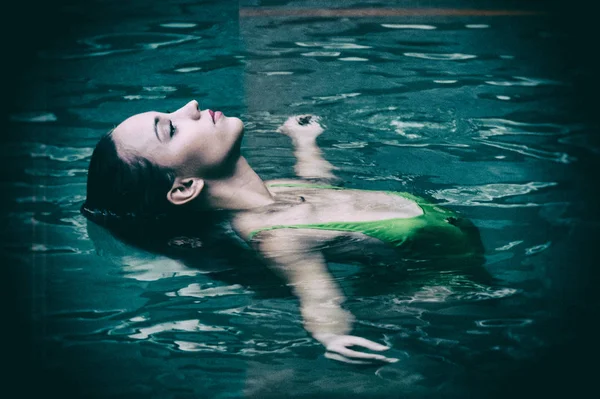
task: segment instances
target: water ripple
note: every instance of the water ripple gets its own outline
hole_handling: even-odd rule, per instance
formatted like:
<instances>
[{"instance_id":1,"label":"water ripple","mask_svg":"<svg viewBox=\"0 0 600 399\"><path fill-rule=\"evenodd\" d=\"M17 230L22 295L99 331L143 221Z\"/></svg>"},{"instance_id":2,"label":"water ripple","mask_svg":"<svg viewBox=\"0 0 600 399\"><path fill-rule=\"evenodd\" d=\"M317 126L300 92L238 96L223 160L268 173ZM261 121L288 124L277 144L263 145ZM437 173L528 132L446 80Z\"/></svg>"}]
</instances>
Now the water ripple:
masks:
<instances>
[{"instance_id":1,"label":"water ripple","mask_svg":"<svg viewBox=\"0 0 600 399\"><path fill-rule=\"evenodd\" d=\"M523 155L559 163L568 164L576 161L577 158L566 153L562 152L556 152L537 149L532 148L529 146L521 144L505 143L491 142L481 139L473 138L477 141L484 145L498 148L522 154Z\"/></svg>"},{"instance_id":2,"label":"water ripple","mask_svg":"<svg viewBox=\"0 0 600 399\"><path fill-rule=\"evenodd\" d=\"M343 149L355 149L364 148L368 146L368 142L360 142L356 141L358 142L352 142L342 143L332 144L332 147Z\"/></svg>"},{"instance_id":3,"label":"water ripple","mask_svg":"<svg viewBox=\"0 0 600 399\"><path fill-rule=\"evenodd\" d=\"M370 60L366 58L356 57L343 57L338 59L338 60L342 61L355 62L359 62L368 61Z\"/></svg>"},{"instance_id":4,"label":"water ripple","mask_svg":"<svg viewBox=\"0 0 600 399\"><path fill-rule=\"evenodd\" d=\"M563 135L567 134L581 126L577 125L563 125L552 123L533 123L521 122L499 118L482 118L480 119L472 119L471 122L475 127L481 138L486 138L499 135L532 135L536 136Z\"/></svg>"},{"instance_id":5,"label":"water ripple","mask_svg":"<svg viewBox=\"0 0 600 399\"><path fill-rule=\"evenodd\" d=\"M581 125L575 124L562 125L553 123L533 123L519 122L506 119L496 118L490 118L486 119L474 119L470 121L479 137L473 137L473 140L485 145L519 153L523 155L565 164L575 162L577 158L561 151L549 151L534 148L528 145L503 141L493 141L489 139L495 136L538 136L542 139L549 138L555 136L565 136L576 130L581 128Z\"/></svg>"},{"instance_id":6,"label":"water ripple","mask_svg":"<svg viewBox=\"0 0 600 399\"><path fill-rule=\"evenodd\" d=\"M367 49L372 48L371 46L359 45L354 43L342 42L296 42L295 44L301 47L319 47L325 49L331 50L335 50L344 49L342 50L351 49Z\"/></svg>"},{"instance_id":7,"label":"water ripple","mask_svg":"<svg viewBox=\"0 0 600 399\"><path fill-rule=\"evenodd\" d=\"M297 320L297 315L295 312L269 307L262 307L259 305L251 305L247 306L216 311L213 313L220 314L225 314L225 315L238 317L246 319L259 320L265 321L271 319L280 321L285 320L290 321Z\"/></svg>"},{"instance_id":8,"label":"water ripple","mask_svg":"<svg viewBox=\"0 0 600 399\"><path fill-rule=\"evenodd\" d=\"M291 71L271 71L269 72L261 72L261 74L264 74L268 76L285 75L291 75L295 73Z\"/></svg>"},{"instance_id":9,"label":"water ripple","mask_svg":"<svg viewBox=\"0 0 600 399\"><path fill-rule=\"evenodd\" d=\"M313 52L301 53L302 56L311 57L337 57L342 53L338 52L328 52L320 51L317 51Z\"/></svg>"},{"instance_id":10,"label":"water ripple","mask_svg":"<svg viewBox=\"0 0 600 399\"><path fill-rule=\"evenodd\" d=\"M485 83L490 85L499 86L516 86L533 87L543 85L560 85L561 82L545 79L530 78L524 77L514 76L514 80L511 81L507 80L497 81L499 80L493 81L486 81Z\"/></svg>"},{"instance_id":11,"label":"water ripple","mask_svg":"<svg viewBox=\"0 0 600 399\"><path fill-rule=\"evenodd\" d=\"M27 112L10 115L10 121L20 122L39 123L49 122L53 122L57 121L57 117L54 113L50 112L38 111L40 112L31 111L33 112Z\"/></svg>"},{"instance_id":12,"label":"water ripple","mask_svg":"<svg viewBox=\"0 0 600 399\"><path fill-rule=\"evenodd\" d=\"M354 322L357 324L364 325L390 331L403 331L404 327L395 324L383 323L376 322L364 320L358 320Z\"/></svg>"},{"instance_id":13,"label":"water ripple","mask_svg":"<svg viewBox=\"0 0 600 399\"><path fill-rule=\"evenodd\" d=\"M194 41L202 39L198 36L177 34L171 33L132 32L126 33L119 33L100 35L78 40L76 44L80 47L78 50L49 52L41 52L39 56L43 58L72 59L95 57L146 50L154 50L160 47Z\"/></svg>"},{"instance_id":14,"label":"water ripple","mask_svg":"<svg viewBox=\"0 0 600 399\"><path fill-rule=\"evenodd\" d=\"M199 320L195 319L190 320L185 320L170 322L159 323L151 326L137 329L137 333L132 334L128 334L129 338L143 340L147 339L152 335L164 332L173 331L196 332L225 332L230 330L228 328L216 326L212 326L201 324ZM111 333L118 333L118 329L114 329Z\"/></svg>"},{"instance_id":15,"label":"water ripple","mask_svg":"<svg viewBox=\"0 0 600 399\"><path fill-rule=\"evenodd\" d=\"M126 100L148 100L165 99L167 95L126 95L122 97L122 98Z\"/></svg>"},{"instance_id":16,"label":"water ripple","mask_svg":"<svg viewBox=\"0 0 600 399\"><path fill-rule=\"evenodd\" d=\"M222 296L246 294L251 293L250 291L244 289L241 285L237 284L232 285L228 286L208 287L203 287L198 283L193 283L184 288L177 291L176 296L183 296L199 298ZM166 293L167 296L175 296L175 293Z\"/></svg>"},{"instance_id":17,"label":"water ripple","mask_svg":"<svg viewBox=\"0 0 600 399\"><path fill-rule=\"evenodd\" d=\"M62 245L53 245L46 243L32 243L29 245L5 245L4 248L13 252L24 252L28 253L48 255L57 254L90 254L94 251L90 250L85 250L78 248L70 246Z\"/></svg>"},{"instance_id":18,"label":"water ripple","mask_svg":"<svg viewBox=\"0 0 600 399\"><path fill-rule=\"evenodd\" d=\"M525 252L525 253L527 256L536 254L545 250L550 247L551 243L552 242L546 242L546 243L534 246L526 249Z\"/></svg>"},{"instance_id":19,"label":"water ripple","mask_svg":"<svg viewBox=\"0 0 600 399\"><path fill-rule=\"evenodd\" d=\"M336 102L361 95L361 93L343 93L329 96L317 96L311 97L311 101L298 102L290 104L291 107L295 107L309 104L312 105Z\"/></svg>"},{"instance_id":20,"label":"water ripple","mask_svg":"<svg viewBox=\"0 0 600 399\"><path fill-rule=\"evenodd\" d=\"M475 55L459 53L444 54L440 53L434 54L436 53L424 53L408 52L403 54L406 56L411 57L432 60L447 60L451 61L460 60L466 60L476 58L478 57Z\"/></svg>"},{"instance_id":21,"label":"water ripple","mask_svg":"<svg viewBox=\"0 0 600 399\"><path fill-rule=\"evenodd\" d=\"M523 184L511 184L505 183L491 184L476 186L465 186L435 191L431 194L434 198L447 201L447 204L453 204L466 206L481 205L488 205L485 204L501 198L527 194L541 189L556 186L557 182L530 182ZM512 206L524 206L521 204L509 204ZM523 205L529 206L535 205L528 203Z\"/></svg>"},{"instance_id":22,"label":"water ripple","mask_svg":"<svg viewBox=\"0 0 600 399\"><path fill-rule=\"evenodd\" d=\"M109 310L105 311L94 309L89 310L69 311L58 312L49 316L58 319L68 319L89 320L108 319L118 315L123 312L120 310Z\"/></svg>"},{"instance_id":23,"label":"water ripple","mask_svg":"<svg viewBox=\"0 0 600 399\"><path fill-rule=\"evenodd\" d=\"M168 93L177 91L177 88L172 86L148 86L146 87L142 87L143 92L144 91L151 92L163 92Z\"/></svg>"},{"instance_id":24,"label":"water ripple","mask_svg":"<svg viewBox=\"0 0 600 399\"><path fill-rule=\"evenodd\" d=\"M433 30L437 29L436 27L432 25L406 24L381 24L382 27L393 29L406 29L427 30Z\"/></svg>"},{"instance_id":25,"label":"water ripple","mask_svg":"<svg viewBox=\"0 0 600 399\"><path fill-rule=\"evenodd\" d=\"M167 28L180 29L192 28L198 26L196 25L198 24L194 23L172 22L170 23L163 23L159 25L159 26Z\"/></svg>"},{"instance_id":26,"label":"water ripple","mask_svg":"<svg viewBox=\"0 0 600 399\"><path fill-rule=\"evenodd\" d=\"M404 298L393 298L392 301L395 304L407 305L408 304L431 303L445 303L453 301L478 301L503 298L516 294L518 290L512 288L502 287L480 286L477 285L469 290L464 290L464 287L440 286L430 286L424 287L420 290L409 296Z\"/></svg>"},{"instance_id":27,"label":"water ripple","mask_svg":"<svg viewBox=\"0 0 600 399\"><path fill-rule=\"evenodd\" d=\"M407 133L407 130L412 129L420 129L426 126L430 127L433 126L438 127L439 124L435 124L422 122L406 122L397 120L392 120L391 125L395 127L395 132L409 139L414 139L422 137L418 134L412 133Z\"/></svg>"},{"instance_id":28,"label":"water ripple","mask_svg":"<svg viewBox=\"0 0 600 399\"><path fill-rule=\"evenodd\" d=\"M123 258L123 264L124 276L130 278L140 281L154 281L166 278L171 278L185 276L195 276L201 274L207 274L207 271L202 271L185 266L182 262L166 257L160 257L150 260L134 257Z\"/></svg>"},{"instance_id":29,"label":"water ripple","mask_svg":"<svg viewBox=\"0 0 600 399\"><path fill-rule=\"evenodd\" d=\"M218 352L228 352L227 346L218 344L202 343L176 340L173 342L177 349L186 352L209 352L213 353Z\"/></svg>"},{"instance_id":30,"label":"water ripple","mask_svg":"<svg viewBox=\"0 0 600 399\"><path fill-rule=\"evenodd\" d=\"M43 195L37 195L21 197L16 197L15 202L22 204L41 204L64 205L66 206L84 202L85 198L85 195L79 195L49 196L45 194Z\"/></svg>"},{"instance_id":31,"label":"water ripple","mask_svg":"<svg viewBox=\"0 0 600 399\"><path fill-rule=\"evenodd\" d=\"M238 351L239 354L251 357L257 356L257 355L290 353L292 349L298 347L314 346L317 344L310 338L299 338L301 339L285 340L258 340L254 339L243 342L245 347Z\"/></svg>"},{"instance_id":32,"label":"water ripple","mask_svg":"<svg viewBox=\"0 0 600 399\"><path fill-rule=\"evenodd\" d=\"M38 177L74 177L78 175L87 175L88 170L84 169L79 169L57 170L44 170L27 168L23 171L27 175Z\"/></svg>"},{"instance_id":33,"label":"water ripple","mask_svg":"<svg viewBox=\"0 0 600 399\"><path fill-rule=\"evenodd\" d=\"M202 68L200 67L184 67L180 68L177 68L173 70L176 72L181 73L185 73L196 72L202 70Z\"/></svg>"},{"instance_id":34,"label":"water ripple","mask_svg":"<svg viewBox=\"0 0 600 399\"><path fill-rule=\"evenodd\" d=\"M521 240L517 240L519 241L513 241L503 246L499 247L494 250L498 251L505 251L510 249L517 245L521 244L523 241Z\"/></svg>"},{"instance_id":35,"label":"water ripple","mask_svg":"<svg viewBox=\"0 0 600 399\"><path fill-rule=\"evenodd\" d=\"M409 147L422 148L440 146L438 147L453 148L468 148L470 145L462 144L438 143L411 143L401 142L397 140L381 140L381 144L392 146L401 147Z\"/></svg>"},{"instance_id":36,"label":"water ripple","mask_svg":"<svg viewBox=\"0 0 600 399\"><path fill-rule=\"evenodd\" d=\"M479 320L475 322L478 327L492 328L513 327L522 327L533 323L533 319L488 319L486 320Z\"/></svg>"},{"instance_id":37,"label":"water ripple","mask_svg":"<svg viewBox=\"0 0 600 399\"><path fill-rule=\"evenodd\" d=\"M29 154L33 158L47 158L54 161L71 162L88 159L92 155L93 149L91 148L81 148L56 146L38 143L31 143Z\"/></svg>"}]
</instances>

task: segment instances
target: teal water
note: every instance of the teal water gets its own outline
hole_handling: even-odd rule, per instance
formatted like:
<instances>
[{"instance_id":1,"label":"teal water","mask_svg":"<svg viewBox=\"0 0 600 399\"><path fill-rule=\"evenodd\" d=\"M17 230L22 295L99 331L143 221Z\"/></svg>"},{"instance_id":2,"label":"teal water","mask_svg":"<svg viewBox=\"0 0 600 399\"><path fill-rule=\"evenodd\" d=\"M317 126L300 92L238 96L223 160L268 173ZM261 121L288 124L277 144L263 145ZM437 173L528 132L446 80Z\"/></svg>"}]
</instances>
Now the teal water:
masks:
<instances>
[{"instance_id":1,"label":"teal water","mask_svg":"<svg viewBox=\"0 0 600 399\"><path fill-rule=\"evenodd\" d=\"M567 391L574 393L590 379L581 357L595 355L590 319L598 308L590 270L599 217L592 204L599 147L596 122L585 113L577 91L586 71L559 51L570 33L541 12L532 15L320 16L310 12L326 2L179 2L72 2L61 10L80 21L67 33L41 47L21 80L7 123L9 133L0 152L7 165L1 172L5 207L2 254L12 280L10 293L19 317L5 329L16 333L6 340L32 381L18 388L78 397L211 398L250 397L485 397ZM245 255L231 258L221 246L208 250L205 243L193 260L186 262L127 246L86 221L77 211L84 200L87 163L97 139L129 115L148 110L174 110L195 97L203 106L240 116L247 124L243 153L263 178L293 177L293 155L289 140L274 131L290 114L318 114L327 129L318 142L347 187L412 192L461 212L479 227L486 250L485 269L495 280L483 285L463 276L424 272L398 275L392 270L369 270L352 265L331 264L332 272L348 298L346 306L356 317L355 334L390 345L401 362L381 367L354 367L324 359L323 348L302 329L297 304L282 283ZM388 1L348 1L346 9L398 10L399 3ZM473 8L473 2L439 2L443 7ZM278 7L279 15L255 15L266 7ZM300 8L299 15L281 15Z\"/></svg>"}]
</instances>

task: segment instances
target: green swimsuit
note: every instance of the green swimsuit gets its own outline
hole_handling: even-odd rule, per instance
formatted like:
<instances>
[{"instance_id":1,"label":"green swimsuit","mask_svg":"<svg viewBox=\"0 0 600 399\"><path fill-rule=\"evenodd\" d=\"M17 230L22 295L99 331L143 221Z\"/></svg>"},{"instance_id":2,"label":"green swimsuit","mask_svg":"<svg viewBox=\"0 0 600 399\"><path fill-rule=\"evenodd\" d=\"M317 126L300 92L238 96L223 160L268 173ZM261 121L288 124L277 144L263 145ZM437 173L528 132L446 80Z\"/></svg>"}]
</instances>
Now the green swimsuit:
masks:
<instances>
[{"instance_id":1,"label":"green swimsuit","mask_svg":"<svg viewBox=\"0 0 600 399\"><path fill-rule=\"evenodd\" d=\"M259 229L251 232L249 238L251 239L260 232L277 229L311 229L362 233L370 237L378 239L416 258L431 257L431 255L460 256L480 254L482 250L481 241L476 227L468 220L460 216L455 212L435 205L422 198L403 192L385 192L389 195L399 196L416 203L422 209L423 214L407 218L396 218L373 221L343 222L334 222L310 224L277 225ZM339 187L311 184L273 184L268 187L288 187L345 190Z\"/></svg>"}]
</instances>

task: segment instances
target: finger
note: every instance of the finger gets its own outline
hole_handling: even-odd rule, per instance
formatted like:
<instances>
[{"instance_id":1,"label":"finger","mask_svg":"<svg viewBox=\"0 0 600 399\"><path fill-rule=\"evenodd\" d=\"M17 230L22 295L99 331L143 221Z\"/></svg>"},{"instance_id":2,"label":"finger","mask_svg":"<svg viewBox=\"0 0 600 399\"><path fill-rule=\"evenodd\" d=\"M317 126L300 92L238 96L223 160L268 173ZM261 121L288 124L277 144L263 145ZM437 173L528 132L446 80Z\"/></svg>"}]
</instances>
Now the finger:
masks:
<instances>
[{"instance_id":1,"label":"finger","mask_svg":"<svg viewBox=\"0 0 600 399\"><path fill-rule=\"evenodd\" d=\"M358 359L366 359L371 360L386 361L387 359L385 356L376 354L365 353L353 350L342 346L343 347L336 347L328 349L349 358Z\"/></svg>"},{"instance_id":2,"label":"finger","mask_svg":"<svg viewBox=\"0 0 600 399\"><path fill-rule=\"evenodd\" d=\"M357 360L350 359L336 353L326 352L325 355L326 358L333 360L341 361L342 362L352 364L371 364L372 362Z\"/></svg>"},{"instance_id":3,"label":"finger","mask_svg":"<svg viewBox=\"0 0 600 399\"><path fill-rule=\"evenodd\" d=\"M308 123L312 123L312 117L309 115L305 115L303 116L299 116L297 119L299 125L304 126L310 124Z\"/></svg>"},{"instance_id":4,"label":"finger","mask_svg":"<svg viewBox=\"0 0 600 399\"><path fill-rule=\"evenodd\" d=\"M382 351L390 349L388 346L385 346L369 340L361 337L351 337L353 338L347 341L351 345L358 345L366 348L372 350L378 351Z\"/></svg>"}]
</instances>

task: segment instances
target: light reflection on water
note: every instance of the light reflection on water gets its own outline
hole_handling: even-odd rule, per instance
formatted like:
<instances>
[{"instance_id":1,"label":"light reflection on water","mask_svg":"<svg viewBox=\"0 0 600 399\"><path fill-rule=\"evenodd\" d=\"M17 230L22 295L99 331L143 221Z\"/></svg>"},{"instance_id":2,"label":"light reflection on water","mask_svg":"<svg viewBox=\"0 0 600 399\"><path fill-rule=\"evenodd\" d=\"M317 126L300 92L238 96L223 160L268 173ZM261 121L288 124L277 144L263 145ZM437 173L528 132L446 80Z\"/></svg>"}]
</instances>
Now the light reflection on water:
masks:
<instances>
[{"instance_id":1,"label":"light reflection on water","mask_svg":"<svg viewBox=\"0 0 600 399\"><path fill-rule=\"evenodd\" d=\"M577 188L572 184L573 166L600 150L587 141L586 125L563 112L565 85L551 67L523 57L535 42L520 42L518 28L504 30L505 20L475 20L453 25L432 18L419 24L365 18L337 21L244 19L238 27L236 18L213 24L185 22L176 16L159 21L131 20L127 30L108 34L100 27L96 35L72 38L72 42L39 55L58 67L51 79L84 83L56 88L39 76L47 90L48 106L15 113L10 122L24 133L24 139L10 143L1 150L17 172L2 187L14 194L14 211L7 217L15 236L31 238L28 246L7 238L5 248L14 258L31 262L45 299L35 302L33 317L44 320L48 340L64 346L82 345L101 361L111 354L141 348L129 356L156 358L161 374L151 383L170 391L177 380L181 386L193 386L198 376L184 367L194 363L211 377L201 385L217 398L245 391L249 397L268 394L270 382L288 386L290 394L327 394L323 378L338 384L337 393L383 394L399 389L422 397L449 386L458 392L467 390L458 377L473 363L506 364L528 357L554 339L540 328L553 318L551 310L539 307L549 293L548 265L562 250L561 242L568 239L564 224L571 226L581 218L541 211L577 201ZM129 114L150 109L171 110L198 96L202 103L241 116L246 123L244 151L263 178L292 177L293 158L289 141L273 132L290 114L318 113L327 129L319 143L348 186L367 189L402 190L428 196L471 217L481 230L487 252L486 270L496 279L493 285L482 285L460 275L417 272L389 278L397 269L366 271L351 265L334 265L336 279L348 294L347 308L356 316L356 334L391 345L401 363L375 369L350 371L323 358L322 348L302 329L296 302L279 280L254 278L256 264L241 258L235 265L200 252L193 264L133 249L108 236L94 242L78 209L85 196L85 171L96 139ZM487 44L486 39L505 43L497 50ZM99 350L110 341L108 355ZM139 65L140 71L123 65Z\"/></svg>"}]
</instances>

